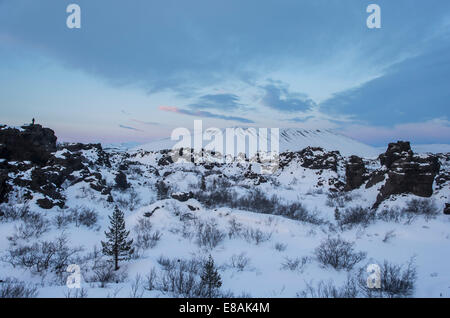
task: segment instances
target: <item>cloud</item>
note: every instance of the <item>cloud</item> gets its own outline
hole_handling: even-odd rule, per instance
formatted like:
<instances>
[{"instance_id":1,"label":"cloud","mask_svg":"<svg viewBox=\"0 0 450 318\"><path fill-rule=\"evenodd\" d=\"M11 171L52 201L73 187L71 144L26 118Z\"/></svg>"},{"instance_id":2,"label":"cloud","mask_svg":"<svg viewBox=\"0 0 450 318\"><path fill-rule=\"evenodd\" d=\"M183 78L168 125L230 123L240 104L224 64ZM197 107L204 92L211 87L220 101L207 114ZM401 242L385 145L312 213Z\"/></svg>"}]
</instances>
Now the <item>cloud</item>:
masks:
<instances>
[{"instance_id":1,"label":"cloud","mask_svg":"<svg viewBox=\"0 0 450 318\"><path fill-rule=\"evenodd\" d=\"M263 105L279 111L286 112L290 112L303 111L308 110L316 106L315 102L303 94L294 93L290 92L287 88L280 84L271 83L262 87L264 91L264 95L261 101Z\"/></svg>"},{"instance_id":2,"label":"cloud","mask_svg":"<svg viewBox=\"0 0 450 318\"><path fill-rule=\"evenodd\" d=\"M255 1L230 0L222 1L134 0L126 3L121 0L78 1L82 11L82 29L70 30L65 27L65 11L68 1L40 0L23 0L19 1L0 1L0 30L25 48L34 50L59 61L65 66L81 70L93 75L103 77L116 84L139 84L151 92L169 89L180 91L187 87L203 87L220 83L229 78L248 79L266 74L267 70L276 70L281 62L292 61L303 61L310 65L319 65L342 52L357 48L359 55L351 57L356 65L360 61L370 60L374 63L395 59L400 54L420 47L433 25L440 24L450 7L450 2L442 1L436 6L431 6L424 1L414 3L409 0L388 1L380 0L379 4L383 9L383 29L376 32L365 28L367 3L322 0L308 1L282 1L270 0L257 3L259 14L255 14ZM293 72L302 72L294 68Z\"/></svg>"},{"instance_id":3,"label":"cloud","mask_svg":"<svg viewBox=\"0 0 450 318\"><path fill-rule=\"evenodd\" d=\"M125 129L136 131L142 131L142 130L129 126L119 124L119 127Z\"/></svg>"},{"instance_id":4,"label":"cloud","mask_svg":"<svg viewBox=\"0 0 450 318\"><path fill-rule=\"evenodd\" d=\"M254 121L245 118L232 116L228 116L217 114L212 113L207 111L198 111L176 108L178 107L168 106L159 106L159 110L163 111L176 113L186 115L200 117L213 118L225 120L230 121L234 121L244 123L254 123Z\"/></svg>"},{"instance_id":5,"label":"cloud","mask_svg":"<svg viewBox=\"0 0 450 318\"><path fill-rule=\"evenodd\" d=\"M131 119L131 121L138 123L143 125L154 126L160 125L160 123L156 122L144 121L135 119Z\"/></svg>"},{"instance_id":6,"label":"cloud","mask_svg":"<svg viewBox=\"0 0 450 318\"><path fill-rule=\"evenodd\" d=\"M385 145L390 142L394 142L398 140L403 140L410 141L417 144L438 143L450 144L450 121L442 118L438 118L422 122L416 122L399 124L391 127L368 125L353 125L347 126L341 130L342 133L355 139L374 145Z\"/></svg>"},{"instance_id":7,"label":"cloud","mask_svg":"<svg viewBox=\"0 0 450 318\"><path fill-rule=\"evenodd\" d=\"M207 94L209 95L204 95L199 98L197 102L189 105L189 107L196 109L211 109L230 110L234 110L242 107L243 106L239 101L239 97L234 94Z\"/></svg>"},{"instance_id":8,"label":"cloud","mask_svg":"<svg viewBox=\"0 0 450 318\"><path fill-rule=\"evenodd\" d=\"M444 41L445 45L418 56L396 64L389 68L384 75L368 82L361 86L336 94L330 99L320 104L321 111L333 114L344 114L353 115L366 124L384 126L390 126L402 123L427 121L431 119L449 115L450 87L448 83L450 75L450 41Z\"/></svg>"}]
</instances>

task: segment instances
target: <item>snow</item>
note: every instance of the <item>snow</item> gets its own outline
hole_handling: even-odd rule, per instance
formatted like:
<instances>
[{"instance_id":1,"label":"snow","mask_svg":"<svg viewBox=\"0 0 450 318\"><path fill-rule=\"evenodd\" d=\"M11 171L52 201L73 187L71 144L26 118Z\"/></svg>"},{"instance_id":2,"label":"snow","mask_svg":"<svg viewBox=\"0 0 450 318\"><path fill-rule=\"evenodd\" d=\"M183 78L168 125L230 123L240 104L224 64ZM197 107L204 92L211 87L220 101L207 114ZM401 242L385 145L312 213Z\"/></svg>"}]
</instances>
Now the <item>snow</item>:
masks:
<instances>
[{"instance_id":1,"label":"snow","mask_svg":"<svg viewBox=\"0 0 450 318\"><path fill-rule=\"evenodd\" d=\"M374 158L378 156L380 152L376 148L369 146L345 136L330 130L317 130L295 129L285 129L280 129L279 137L280 135L280 152L291 151L299 151L309 146L314 147L321 147L328 151L333 151L337 150L344 156L356 155L368 158ZM134 150L157 151L167 149L171 149L176 145L177 141L172 141L169 137L161 140L138 146L129 150ZM245 140L245 135L238 132L238 138ZM203 148L210 142L208 141L203 141ZM222 135L225 135L224 130Z\"/></svg>"},{"instance_id":2,"label":"snow","mask_svg":"<svg viewBox=\"0 0 450 318\"><path fill-rule=\"evenodd\" d=\"M308 284L331 280L338 286L344 284L348 271L325 268L315 259L314 250L329 236L339 236L355 244L355 250L367 252L367 258L358 264L355 269L364 268L369 264L380 264L385 260L402 265L414 256L417 267L417 279L414 297L450 297L449 245L450 241L450 217L441 213L434 219L426 220L421 216L409 224L377 220L367 226L340 230L334 218L335 207L329 204L330 179L345 181L345 168L339 159L337 171L325 170L319 171L302 167L300 160L293 159L287 166L266 177L269 181L255 186L254 180L241 177L250 166L246 163L225 165L207 170L202 166L189 163L164 166L156 165L162 155L158 152L130 151L126 153L110 151L112 168L95 165L99 154L94 149L81 151L90 172L101 174L106 185L111 186L115 203L106 202L106 196L92 189L86 180L73 184L68 180L62 188L68 209L53 208L45 211L36 205L37 200L44 197L42 193L32 193L33 199L27 202L33 212L38 213L51 223L50 229L40 237L32 237L21 242L28 244L43 240L53 240L64 232L68 237L71 247L84 246L82 256L86 256L105 239L104 233L109 227L109 218L116 203L125 214L126 225L132 238L136 239L135 225L145 217L152 223L152 232L159 231L163 235L155 247L144 250L139 258L124 262L121 269L128 274L124 281L107 284L103 289L98 282L82 282L89 297L130 297L133 279L139 274L143 277L154 267L160 275L162 269L157 260L162 256L172 259L205 259L210 253L219 267L223 283L222 291L231 291L237 296L245 294L255 297L296 297ZM194 198L182 203L173 199L158 200L154 184L163 178L165 183L170 186L170 194L197 190L203 174L208 187L222 179L229 180L231 187L222 191L234 191L242 196L255 188L260 189L268 198L275 194L284 203L300 202L308 211L313 212L327 223L317 225L298 221L275 215L264 214L226 207L208 208ZM39 297L66 297L71 291L51 273L42 276L0 260L0 278L13 277L38 285ZM98 222L91 228L71 224L59 230L53 222L60 213L69 213L70 209L94 209L98 214ZM367 189L363 186L346 194L350 197L339 210L343 211L351 207L372 207L384 182ZM196 240L198 223L213 223L225 236L217 246L211 249L200 247ZM22 221L4 221L0 219L0 256L6 256L11 247L9 237L13 235ZM244 236L229 236L230 222L237 222L245 230L260 231L269 238L257 244ZM114 178L119 165L128 159L129 167L125 172L132 188L122 191L114 188ZM379 208L401 209L415 196L411 195L397 195L384 202ZM450 187L445 186L434 192L432 199L440 211L450 199ZM281 268L287 259L303 258L307 260L302 270L292 271ZM249 258L249 264L242 272L231 266L231 257L242 254ZM345 149L354 146L357 151L368 150L349 140L346 145L341 136L334 134L335 148ZM23 188L16 187L10 198L10 204L21 207L25 202ZM142 290L143 297L174 297L159 290ZM323 137L331 132L303 133L323 147ZM378 160L364 159L368 170L381 169ZM291 144L302 148L301 137L291 131ZM30 181L30 170L18 172L17 178ZM382 241L390 230L395 236L387 242ZM54 153L57 158L64 158L64 149ZM82 176L80 170L71 174L75 180ZM285 245L285 249L275 249L277 243Z\"/></svg>"}]
</instances>

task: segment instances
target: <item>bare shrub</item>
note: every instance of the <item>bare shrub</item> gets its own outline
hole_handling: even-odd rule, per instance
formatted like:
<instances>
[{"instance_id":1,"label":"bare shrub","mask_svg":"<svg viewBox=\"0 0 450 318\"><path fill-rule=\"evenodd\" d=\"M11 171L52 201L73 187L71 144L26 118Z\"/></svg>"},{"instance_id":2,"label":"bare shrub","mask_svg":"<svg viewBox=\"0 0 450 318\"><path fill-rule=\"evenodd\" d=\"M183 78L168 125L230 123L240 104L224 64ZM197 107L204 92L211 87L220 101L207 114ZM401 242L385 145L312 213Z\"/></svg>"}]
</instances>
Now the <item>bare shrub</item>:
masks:
<instances>
[{"instance_id":1,"label":"bare shrub","mask_svg":"<svg viewBox=\"0 0 450 318\"><path fill-rule=\"evenodd\" d=\"M228 235L230 239L238 237L240 237L242 232L243 226L241 223L237 222L235 218L234 217L230 220L229 221L229 226Z\"/></svg>"},{"instance_id":2,"label":"bare shrub","mask_svg":"<svg viewBox=\"0 0 450 318\"><path fill-rule=\"evenodd\" d=\"M132 298L142 298L144 293L143 283L142 276L139 274L137 274L132 282L131 287L131 291L129 297Z\"/></svg>"},{"instance_id":3,"label":"bare shrub","mask_svg":"<svg viewBox=\"0 0 450 318\"><path fill-rule=\"evenodd\" d=\"M132 188L130 188L130 189L115 197L115 202L117 206L121 209L133 211L140 205L141 201L141 199L138 193Z\"/></svg>"},{"instance_id":4,"label":"bare shrub","mask_svg":"<svg viewBox=\"0 0 450 318\"><path fill-rule=\"evenodd\" d=\"M0 210L3 214L2 220L3 219L7 221L24 220L30 213L30 209L28 204L19 204L15 205L11 204L3 204L0 206Z\"/></svg>"},{"instance_id":5,"label":"bare shrub","mask_svg":"<svg viewBox=\"0 0 450 318\"><path fill-rule=\"evenodd\" d=\"M225 234L217 228L217 223L213 220L205 222L196 222L197 228L196 232L197 234L197 244L201 247L205 247L209 249L213 249L224 240Z\"/></svg>"},{"instance_id":6,"label":"bare shrub","mask_svg":"<svg viewBox=\"0 0 450 318\"><path fill-rule=\"evenodd\" d=\"M338 270L344 269L347 270L351 270L355 265L366 257L367 253L363 252L354 252L354 244L346 241L339 237L335 238L329 237L318 246L315 251L315 255L318 261L325 266L330 266Z\"/></svg>"},{"instance_id":7,"label":"bare shrub","mask_svg":"<svg viewBox=\"0 0 450 318\"><path fill-rule=\"evenodd\" d=\"M274 195L270 197L267 197L264 192L257 188L251 190L245 195L238 197L236 192L229 191L222 189L215 191L203 192L197 192L194 197L208 207L227 206L232 208L236 208L258 213L278 215L292 219L313 224L323 224L323 220L317 217L317 214L312 213L305 208L302 204L298 202L287 204L282 203L280 198Z\"/></svg>"},{"instance_id":8,"label":"bare shrub","mask_svg":"<svg viewBox=\"0 0 450 318\"><path fill-rule=\"evenodd\" d=\"M392 239L396 236L395 234L395 230L391 230L387 232L386 232L384 237L382 241L385 243L389 243L391 240Z\"/></svg>"},{"instance_id":9,"label":"bare shrub","mask_svg":"<svg viewBox=\"0 0 450 318\"><path fill-rule=\"evenodd\" d=\"M400 265L391 263L385 260L380 267L381 288L368 288L366 275L364 275L364 269L361 269L359 275L359 285L365 296L368 297L394 298L405 297L411 297L414 293L415 287L415 283L417 279L417 271L414 258L411 258L406 264Z\"/></svg>"},{"instance_id":10,"label":"bare shrub","mask_svg":"<svg viewBox=\"0 0 450 318\"><path fill-rule=\"evenodd\" d=\"M238 255L232 255L230 262L230 266L233 268L238 270L239 271L244 271L250 264L250 258L245 255L247 254L244 253L242 253Z\"/></svg>"},{"instance_id":11,"label":"bare shrub","mask_svg":"<svg viewBox=\"0 0 450 318\"><path fill-rule=\"evenodd\" d=\"M172 260L161 256L158 261L163 267L163 272L159 278L156 288L157 289L165 293L169 293L175 296L188 297L199 297L201 291L199 275L203 266L203 262L195 259L187 260L176 259Z\"/></svg>"},{"instance_id":12,"label":"bare shrub","mask_svg":"<svg viewBox=\"0 0 450 318\"><path fill-rule=\"evenodd\" d=\"M287 246L288 245L279 242L274 245L275 250L276 250L280 252L282 252L286 250Z\"/></svg>"},{"instance_id":13,"label":"bare shrub","mask_svg":"<svg viewBox=\"0 0 450 318\"><path fill-rule=\"evenodd\" d=\"M310 298L355 298L359 296L359 292L357 280L349 275L344 285L340 287L336 287L332 281L324 282L326 281L320 281L315 287L312 283L308 283L305 289L297 294L297 297Z\"/></svg>"},{"instance_id":14,"label":"bare shrub","mask_svg":"<svg viewBox=\"0 0 450 318\"><path fill-rule=\"evenodd\" d=\"M250 228L246 228L246 229L242 231L241 235L246 241L250 243L255 243L253 244L258 245L262 243L270 240L272 236L272 233L265 233L259 229Z\"/></svg>"},{"instance_id":15,"label":"bare shrub","mask_svg":"<svg viewBox=\"0 0 450 318\"><path fill-rule=\"evenodd\" d=\"M162 233L158 231L152 232L152 226L151 221L147 218L140 218L137 224L133 228L135 236L134 243L136 253L134 254L138 255L142 252L150 248L154 248L162 237Z\"/></svg>"},{"instance_id":16,"label":"bare shrub","mask_svg":"<svg viewBox=\"0 0 450 318\"><path fill-rule=\"evenodd\" d=\"M155 268L152 268L148 274L146 275L145 280L144 289L151 291L157 288L157 281L158 277L157 272Z\"/></svg>"},{"instance_id":17,"label":"bare shrub","mask_svg":"<svg viewBox=\"0 0 450 318\"><path fill-rule=\"evenodd\" d=\"M304 257L299 257L293 258L285 257L285 261L282 263L281 268L283 270L287 270L294 271L303 272L305 268L305 266L311 262L311 258L306 256L302 256Z\"/></svg>"},{"instance_id":18,"label":"bare shrub","mask_svg":"<svg viewBox=\"0 0 450 318\"><path fill-rule=\"evenodd\" d=\"M23 282L16 279L7 278L6 280L0 283L0 298L33 298L37 297L38 292L36 286L30 285L32 284L27 284Z\"/></svg>"},{"instance_id":19,"label":"bare shrub","mask_svg":"<svg viewBox=\"0 0 450 318\"><path fill-rule=\"evenodd\" d=\"M430 199L419 199L413 198L407 202L404 208L393 207L395 208L384 208L377 214L377 218L387 222L401 222L405 221L406 224L411 224L418 216L423 216L427 221L436 217L440 212L436 205L434 201Z\"/></svg>"},{"instance_id":20,"label":"bare shrub","mask_svg":"<svg viewBox=\"0 0 450 318\"><path fill-rule=\"evenodd\" d=\"M334 207L343 208L345 207L346 203L351 202L353 199L352 195L348 193L344 192L329 192L327 195L326 205L330 207Z\"/></svg>"},{"instance_id":21,"label":"bare shrub","mask_svg":"<svg viewBox=\"0 0 450 318\"><path fill-rule=\"evenodd\" d=\"M54 218L53 223L59 228L64 228L71 224L75 224L76 227L83 226L90 228L97 224L98 218L98 213L93 209L87 207L81 206L77 206L74 208L69 209L66 211L62 211Z\"/></svg>"},{"instance_id":22,"label":"bare shrub","mask_svg":"<svg viewBox=\"0 0 450 318\"><path fill-rule=\"evenodd\" d=\"M436 217L439 213L439 211L436 205L433 200L427 199L416 199L414 198L407 202L406 207L402 210L403 214L405 214L407 218L409 223L417 216L424 216L426 220L432 219Z\"/></svg>"},{"instance_id":23,"label":"bare shrub","mask_svg":"<svg viewBox=\"0 0 450 318\"><path fill-rule=\"evenodd\" d=\"M98 214L95 210L87 208L85 208L80 210L77 216L76 220L76 224L77 226L81 225L90 228L94 226L97 223L98 219Z\"/></svg>"},{"instance_id":24,"label":"bare shrub","mask_svg":"<svg viewBox=\"0 0 450 318\"><path fill-rule=\"evenodd\" d=\"M364 208L360 206L349 208L342 213L340 215L338 222L339 226L349 229L359 225L366 227L375 219L375 210L369 209Z\"/></svg>"},{"instance_id":25,"label":"bare shrub","mask_svg":"<svg viewBox=\"0 0 450 318\"><path fill-rule=\"evenodd\" d=\"M73 261L77 254L83 250L82 247L78 247L72 248L68 246L68 240L65 235L61 235L53 241L43 241L28 245L19 246L10 248L7 255L3 259L14 267L18 266L19 267L29 268L33 273L40 273L44 271L49 271L60 275L65 272L68 265L73 263Z\"/></svg>"},{"instance_id":26,"label":"bare shrub","mask_svg":"<svg viewBox=\"0 0 450 318\"><path fill-rule=\"evenodd\" d=\"M402 214L402 210L398 208L386 208L384 209L383 209L377 214L377 218L386 222L395 222L397 223L401 221L403 217Z\"/></svg>"},{"instance_id":27,"label":"bare shrub","mask_svg":"<svg viewBox=\"0 0 450 318\"><path fill-rule=\"evenodd\" d=\"M70 289L65 293L65 297L68 298L86 298L88 297L88 293L86 289L84 288L80 288L82 289L78 289L72 290L74 289Z\"/></svg>"},{"instance_id":28,"label":"bare shrub","mask_svg":"<svg viewBox=\"0 0 450 318\"><path fill-rule=\"evenodd\" d=\"M18 226L16 224L14 234L7 239L13 243L13 245L18 243L16 242L21 239L26 240L33 238L38 238L50 229L49 221L42 216L42 215L34 213L29 213Z\"/></svg>"}]
</instances>

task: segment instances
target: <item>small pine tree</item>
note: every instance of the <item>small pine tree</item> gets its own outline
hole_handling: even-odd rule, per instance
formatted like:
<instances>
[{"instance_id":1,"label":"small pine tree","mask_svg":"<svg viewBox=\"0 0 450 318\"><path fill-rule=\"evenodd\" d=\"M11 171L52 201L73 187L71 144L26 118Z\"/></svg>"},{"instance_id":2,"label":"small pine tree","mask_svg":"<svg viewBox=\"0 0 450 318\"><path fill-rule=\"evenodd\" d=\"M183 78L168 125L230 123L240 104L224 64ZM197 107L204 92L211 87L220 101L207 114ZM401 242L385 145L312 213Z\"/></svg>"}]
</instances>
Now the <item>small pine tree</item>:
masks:
<instances>
[{"instance_id":1,"label":"small pine tree","mask_svg":"<svg viewBox=\"0 0 450 318\"><path fill-rule=\"evenodd\" d=\"M109 240L106 242L101 241L103 254L108 256L112 256L115 266L116 272L119 268L118 263L123 260L129 260L134 252L134 250L132 247L133 240L126 241L130 232L126 230L125 226L124 213L116 206L112 216L109 216L110 222L109 232L105 232L106 238Z\"/></svg>"},{"instance_id":2,"label":"small pine tree","mask_svg":"<svg viewBox=\"0 0 450 318\"><path fill-rule=\"evenodd\" d=\"M208 261L204 264L203 269L201 276L201 284L203 291L204 297L211 298L217 296L218 290L222 285L221 278L215 266L213 258L209 255Z\"/></svg>"}]
</instances>

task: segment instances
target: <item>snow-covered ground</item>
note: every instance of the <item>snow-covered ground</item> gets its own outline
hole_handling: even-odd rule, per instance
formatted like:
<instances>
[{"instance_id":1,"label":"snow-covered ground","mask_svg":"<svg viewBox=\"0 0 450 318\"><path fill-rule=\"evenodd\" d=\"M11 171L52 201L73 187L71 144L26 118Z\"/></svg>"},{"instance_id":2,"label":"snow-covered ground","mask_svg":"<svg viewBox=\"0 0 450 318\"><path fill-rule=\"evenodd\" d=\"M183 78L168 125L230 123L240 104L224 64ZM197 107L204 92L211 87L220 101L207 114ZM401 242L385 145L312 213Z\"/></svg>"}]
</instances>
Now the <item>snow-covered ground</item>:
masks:
<instances>
[{"instance_id":1,"label":"snow-covered ground","mask_svg":"<svg viewBox=\"0 0 450 318\"><path fill-rule=\"evenodd\" d=\"M82 150L90 173L99 173L111 191L114 202L108 202L106 195L92 189L88 179L75 183L65 182L63 192L67 209L56 207L45 211L35 203L43 194L33 193L33 199L27 199L19 186L11 193L9 205L17 208L28 204L31 211L41 215L48 229L38 234L13 240L14 234L20 234L21 220L0 220L0 251L2 259L0 263L0 279L13 277L38 286L38 297L67 297L75 295L75 290L69 290L65 285L66 273L59 275L45 270L37 272L19 264L12 265L8 260L11 251L20 246L29 246L38 242L53 242L63 234L67 237L69 248L84 247L71 261L80 265L83 275L82 286L88 297L168 297L181 296L164 290L158 285L165 272L162 259L202 261L211 255L219 269L222 280L222 292L232 292L234 296L257 297L297 297L309 286L315 286L322 281L331 282L337 287L342 286L349 275L354 277L369 264L381 264L385 261L404 266L412 257L418 270L413 297L450 297L450 217L441 213L450 196L450 187L437 188L429 202L434 203L439 214L429 219L419 216L412 220L384 221L378 216L365 225L360 224L350 228L339 226L335 216L336 208L343 214L347 209L360 206L369 210L375 202L382 182L368 189L363 186L333 201L328 180L334 179L344 181L346 172L340 163L337 170L314 170L302 167L295 159L261 183L244 176L249 164L231 164L210 169L194 164L159 165L162 153L133 150L127 153L110 151L111 167L95 164L99 157L95 150ZM155 240L155 246L137 249L135 258L121 263L120 277L103 284L99 280L93 263L105 258L100 255L96 259L92 254L95 248L99 251L109 224L108 218L116 205L125 213L127 228L136 243L138 234L137 227L143 219L151 224L150 234L160 233L160 239ZM268 199L275 195L284 207L297 202L320 222L311 222L281 215L265 214L230 206L232 202L209 206L198 198L191 198L184 202L173 199L170 194L181 192L210 193L236 193L235 200L259 189ZM315 249L326 240L337 236L354 244L354 249L368 254L350 270L326 267L317 259ZM72 211L94 210L98 217L97 221L89 227L71 222L57 227L57 217ZM400 212L415 195L397 195L384 202L376 211L377 215L386 207ZM219 236L216 243L208 245L199 243L200 229L206 227ZM114 179L120 165L125 165L121 170L125 172L130 188L122 190L116 188ZM146 278L152 271L157 276L155 286L148 291ZM157 189L156 184L162 180L169 190L164 198ZM29 178L30 171L23 171L23 178ZM63 156L64 150L55 154L57 158ZM377 161L371 161L374 167L380 166ZM140 275L140 284L134 285Z\"/></svg>"}]
</instances>

